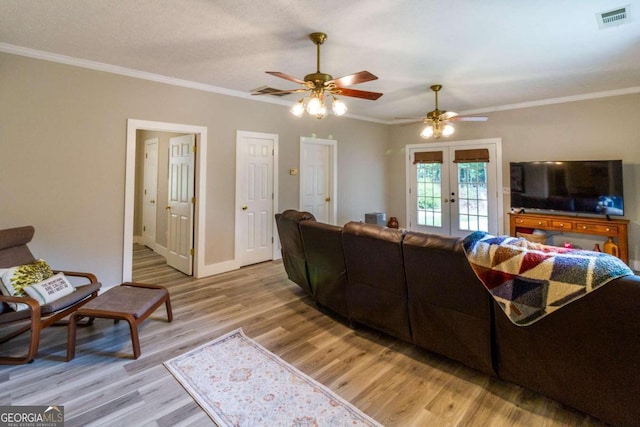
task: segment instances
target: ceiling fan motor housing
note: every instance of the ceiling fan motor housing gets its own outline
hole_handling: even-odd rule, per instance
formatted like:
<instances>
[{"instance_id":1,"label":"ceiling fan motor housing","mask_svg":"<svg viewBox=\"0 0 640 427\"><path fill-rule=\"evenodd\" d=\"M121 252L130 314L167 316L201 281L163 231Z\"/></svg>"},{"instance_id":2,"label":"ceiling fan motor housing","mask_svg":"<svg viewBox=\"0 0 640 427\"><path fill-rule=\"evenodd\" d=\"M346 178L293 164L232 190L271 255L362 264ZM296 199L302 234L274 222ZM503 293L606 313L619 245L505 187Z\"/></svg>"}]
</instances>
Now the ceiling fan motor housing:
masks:
<instances>
[{"instance_id":1,"label":"ceiling fan motor housing","mask_svg":"<svg viewBox=\"0 0 640 427\"><path fill-rule=\"evenodd\" d=\"M317 73L312 73L307 75L304 77L304 81L308 82L312 82L316 84L323 84L334 79L333 78L332 76L328 74L320 72L315 72Z\"/></svg>"}]
</instances>

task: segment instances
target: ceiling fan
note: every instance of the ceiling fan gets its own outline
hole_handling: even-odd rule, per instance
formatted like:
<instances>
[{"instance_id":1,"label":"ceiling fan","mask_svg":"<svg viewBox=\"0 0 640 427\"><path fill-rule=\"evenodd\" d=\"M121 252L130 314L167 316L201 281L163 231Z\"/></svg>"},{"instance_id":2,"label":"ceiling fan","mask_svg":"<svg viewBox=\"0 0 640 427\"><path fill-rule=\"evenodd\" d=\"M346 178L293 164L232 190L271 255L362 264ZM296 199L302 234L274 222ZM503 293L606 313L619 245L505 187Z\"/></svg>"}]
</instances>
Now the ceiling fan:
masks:
<instances>
[{"instance_id":1,"label":"ceiling fan","mask_svg":"<svg viewBox=\"0 0 640 427\"><path fill-rule=\"evenodd\" d=\"M305 87L296 89L253 93L253 95L271 94L272 95L293 93L308 92L308 94L292 107L291 112L298 117L302 116L305 110L320 119L326 116L327 109L324 103L325 97L332 96L332 109L335 115L341 115L347 112L347 106L335 96L338 95L372 100L376 100L383 95L382 93L350 89L349 86L374 80L378 77L367 71L361 71L335 79L329 74L320 71L320 47L328 36L324 33L316 32L309 35L310 40L317 46L317 69L315 73L307 74L303 80L278 71L266 71L266 73L303 85ZM305 107L305 100L309 98Z\"/></svg>"},{"instance_id":2,"label":"ceiling fan","mask_svg":"<svg viewBox=\"0 0 640 427\"><path fill-rule=\"evenodd\" d=\"M449 136L454 133L455 129L449 122L460 121L487 121L489 117L481 116L461 116L457 113L449 111L441 110L438 107L438 92L442 89L442 85L437 84L429 87L435 93L435 109L427 113L425 117L420 118L416 117L408 118L397 118L400 119L407 119L411 120L416 119L417 121L406 123L409 124L419 121L423 121L427 125L420 134L422 138L427 139L433 137L437 139L441 136Z\"/></svg>"}]
</instances>

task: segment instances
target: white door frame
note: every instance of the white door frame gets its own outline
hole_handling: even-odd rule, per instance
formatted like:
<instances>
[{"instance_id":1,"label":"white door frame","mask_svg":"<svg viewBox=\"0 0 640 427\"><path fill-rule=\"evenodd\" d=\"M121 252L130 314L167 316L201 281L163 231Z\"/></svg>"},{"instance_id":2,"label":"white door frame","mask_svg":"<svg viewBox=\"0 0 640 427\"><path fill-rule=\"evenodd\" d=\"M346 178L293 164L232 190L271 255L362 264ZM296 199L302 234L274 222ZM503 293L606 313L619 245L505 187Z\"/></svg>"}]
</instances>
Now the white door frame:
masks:
<instances>
[{"instance_id":1,"label":"white door frame","mask_svg":"<svg viewBox=\"0 0 640 427\"><path fill-rule=\"evenodd\" d=\"M183 133L196 134L197 147L196 160L196 175L195 179L196 193L196 205L194 213L194 245L195 249L193 274L197 279L205 270L204 258L205 244L205 223L206 193L207 127L172 123L127 119L127 130L124 209L123 264L122 272L123 282L132 281L133 226L136 156L136 130L147 130L176 133Z\"/></svg>"},{"instance_id":2,"label":"white door frame","mask_svg":"<svg viewBox=\"0 0 640 427\"><path fill-rule=\"evenodd\" d=\"M241 260L240 249L239 243L241 238L240 227L242 215L238 201L242 197L241 193L241 189L238 184L240 182L238 175L241 169L238 164L239 159L237 154L238 146L240 139L244 137L270 139L273 141L273 168L272 172L273 182L273 202L272 206L274 215L272 217L272 235L273 239L272 258L273 260L281 258L280 246L278 236L276 231L277 227L275 220L275 213L278 212L278 202L279 198L278 191L278 166L279 150L278 135L274 134L246 131L237 130L236 133L236 182L235 204L236 209L235 222L235 247L234 258L237 263Z\"/></svg>"},{"instance_id":3,"label":"white door frame","mask_svg":"<svg viewBox=\"0 0 640 427\"><path fill-rule=\"evenodd\" d=\"M301 167L303 162L302 156L304 151L302 146L306 144L327 145L329 148L330 164L331 172L329 176L330 182L331 206L329 212L329 223L335 225L337 220L337 140L322 139L309 137L300 137L300 158L299 162L300 166L299 185L299 209L303 210L302 203L304 194L303 193L304 189L302 187L304 168Z\"/></svg>"},{"instance_id":4,"label":"white door frame","mask_svg":"<svg viewBox=\"0 0 640 427\"><path fill-rule=\"evenodd\" d=\"M498 234L504 234L504 224L503 197L502 193L503 183L502 171L503 167L502 162L501 138L490 138L486 139L455 141L451 141L432 143L408 144L405 148L405 167L406 179L405 190L406 200L405 223L409 225L413 208L411 205L411 196L408 190L413 187L411 168L412 164L411 153L416 150L423 149L431 149L443 147L449 148L454 147L463 147L469 145L478 145L483 144L495 146L496 156L496 169L497 215L497 224Z\"/></svg>"},{"instance_id":5,"label":"white door frame","mask_svg":"<svg viewBox=\"0 0 640 427\"><path fill-rule=\"evenodd\" d=\"M142 226L143 226L141 239L143 244L150 248L155 252L158 252L157 245L157 215L158 207L157 202L158 196L157 192L158 178L158 150L159 140L158 137L144 140L144 154L143 189L143 199ZM155 146L155 158L153 164L147 156L150 146ZM150 223L153 228L153 241L147 241L146 230ZM154 194L150 195L146 193L150 186L154 190ZM150 207L149 203L153 205L153 212L150 212ZM152 196L153 200L150 203L147 199ZM150 178L153 182L149 182Z\"/></svg>"}]
</instances>

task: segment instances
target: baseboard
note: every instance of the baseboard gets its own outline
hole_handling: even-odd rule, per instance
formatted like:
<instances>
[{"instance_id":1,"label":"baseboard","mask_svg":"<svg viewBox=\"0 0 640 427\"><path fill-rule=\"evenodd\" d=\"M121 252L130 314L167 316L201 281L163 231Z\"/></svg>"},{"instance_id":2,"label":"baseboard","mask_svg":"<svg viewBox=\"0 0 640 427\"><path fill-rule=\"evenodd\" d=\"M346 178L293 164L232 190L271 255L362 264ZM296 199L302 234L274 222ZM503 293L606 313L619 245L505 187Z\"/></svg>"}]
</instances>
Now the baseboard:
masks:
<instances>
[{"instance_id":1,"label":"baseboard","mask_svg":"<svg viewBox=\"0 0 640 427\"><path fill-rule=\"evenodd\" d=\"M214 264L205 265L199 268L197 273L196 278L201 278L223 273L239 269L240 267L239 263L235 260L230 260Z\"/></svg>"},{"instance_id":2,"label":"baseboard","mask_svg":"<svg viewBox=\"0 0 640 427\"><path fill-rule=\"evenodd\" d=\"M156 243L155 245L154 252L155 252L165 258L167 258L168 250L167 248Z\"/></svg>"}]
</instances>

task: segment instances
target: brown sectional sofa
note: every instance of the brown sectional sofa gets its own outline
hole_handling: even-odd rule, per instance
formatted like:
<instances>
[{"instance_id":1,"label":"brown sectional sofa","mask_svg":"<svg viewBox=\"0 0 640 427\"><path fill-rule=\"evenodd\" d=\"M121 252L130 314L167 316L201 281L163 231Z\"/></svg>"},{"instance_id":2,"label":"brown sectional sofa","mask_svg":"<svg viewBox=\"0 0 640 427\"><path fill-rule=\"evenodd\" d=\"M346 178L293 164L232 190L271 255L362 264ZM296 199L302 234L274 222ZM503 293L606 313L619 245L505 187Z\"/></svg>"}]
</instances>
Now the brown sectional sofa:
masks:
<instances>
[{"instance_id":1,"label":"brown sectional sofa","mask_svg":"<svg viewBox=\"0 0 640 427\"><path fill-rule=\"evenodd\" d=\"M367 325L426 349L448 357L480 371L538 392L614 425L640 426L640 278L636 275L617 279L529 326L515 326L494 301L469 266L459 238L414 232L407 232L353 221L342 227L319 223L307 212L289 210L276 215L283 256L283 263L289 277L311 295L318 304L331 310L353 323Z\"/></svg>"}]
</instances>

